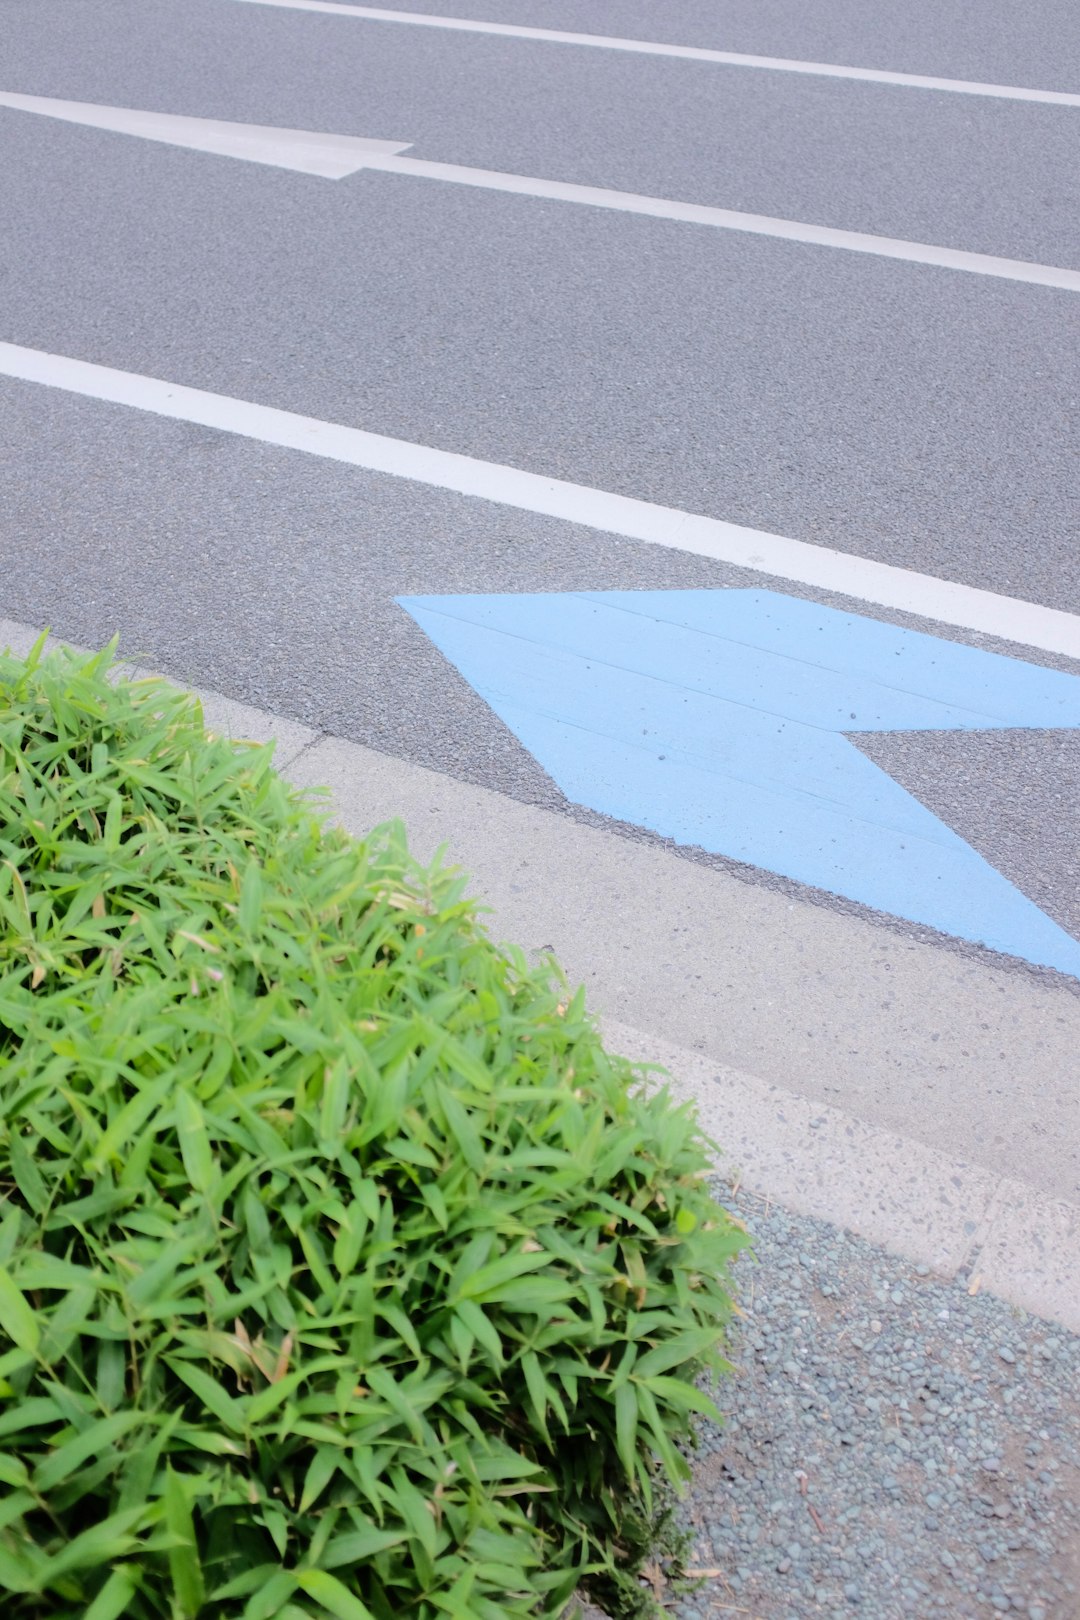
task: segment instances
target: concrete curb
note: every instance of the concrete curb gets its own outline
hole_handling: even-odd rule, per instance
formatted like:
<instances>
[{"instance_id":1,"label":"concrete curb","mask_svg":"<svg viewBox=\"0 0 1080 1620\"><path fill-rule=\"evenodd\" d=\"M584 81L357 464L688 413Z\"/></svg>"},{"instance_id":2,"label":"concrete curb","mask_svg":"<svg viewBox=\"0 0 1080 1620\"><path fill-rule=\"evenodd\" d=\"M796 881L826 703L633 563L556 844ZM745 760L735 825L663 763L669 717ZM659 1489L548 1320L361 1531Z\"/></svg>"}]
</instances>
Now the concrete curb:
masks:
<instances>
[{"instance_id":1,"label":"concrete curb","mask_svg":"<svg viewBox=\"0 0 1080 1620\"><path fill-rule=\"evenodd\" d=\"M703 1130L720 1148L716 1169L733 1183L794 1211L838 1225L914 1263L926 1265L945 1279L962 1279L966 1286L984 1288L1022 1309L1080 1332L1080 1207L1043 1196L1028 1185L873 1126L840 1109L820 1105L752 1075L712 1062L698 1054L602 1017L601 1023L608 1046L637 1062L663 1064L674 1097L695 1103Z\"/></svg>"},{"instance_id":2,"label":"concrete curb","mask_svg":"<svg viewBox=\"0 0 1080 1620\"><path fill-rule=\"evenodd\" d=\"M1017 1307L1080 1332L1080 1205L1046 1195L1026 1181L945 1152L666 1039L601 1015L607 1043L636 1062L663 1065L675 1097L695 1103L704 1130L721 1148L717 1169L747 1189L795 1211L839 1225L908 1260L927 1265L942 1277L989 1290ZM283 775L301 785L337 778L331 807L354 832L392 814L394 761L214 693L200 692L208 728L234 737L277 742L276 762ZM0 645L23 653L37 636L30 627L0 619ZM354 769L322 773L322 767L346 755ZM372 791L372 765L378 778Z\"/></svg>"}]
</instances>

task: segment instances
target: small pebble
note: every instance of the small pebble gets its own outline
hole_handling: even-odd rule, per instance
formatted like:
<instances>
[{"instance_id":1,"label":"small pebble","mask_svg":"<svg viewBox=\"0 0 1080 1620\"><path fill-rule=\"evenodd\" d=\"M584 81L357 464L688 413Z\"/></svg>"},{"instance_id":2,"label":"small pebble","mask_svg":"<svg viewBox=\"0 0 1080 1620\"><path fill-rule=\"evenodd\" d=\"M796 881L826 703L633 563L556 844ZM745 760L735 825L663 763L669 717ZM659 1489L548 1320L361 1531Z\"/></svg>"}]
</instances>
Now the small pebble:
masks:
<instances>
[{"instance_id":1,"label":"small pebble","mask_svg":"<svg viewBox=\"0 0 1080 1620\"><path fill-rule=\"evenodd\" d=\"M1080 1463L1080 1338L1015 1312L984 1289L975 1295L827 1225L764 1206L744 1194L735 1207L754 1235L756 1263L745 1264L741 1319L728 1350L739 1376L720 1382L715 1393L728 1418L722 1431L705 1424L700 1448L691 1457L696 1482L679 1512L708 1556L701 1566L721 1570L694 1600L702 1618L722 1620L725 1604L778 1620L984 1620L1003 1613L1025 1620L1080 1620L1070 1549L1080 1545L1080 1505L1074 1485ZM1030 1378L1005 1370L1034 1364L1039 1374ZM671 1604L682 1620L696 1616Z\"/></svg>"}]
</instances>

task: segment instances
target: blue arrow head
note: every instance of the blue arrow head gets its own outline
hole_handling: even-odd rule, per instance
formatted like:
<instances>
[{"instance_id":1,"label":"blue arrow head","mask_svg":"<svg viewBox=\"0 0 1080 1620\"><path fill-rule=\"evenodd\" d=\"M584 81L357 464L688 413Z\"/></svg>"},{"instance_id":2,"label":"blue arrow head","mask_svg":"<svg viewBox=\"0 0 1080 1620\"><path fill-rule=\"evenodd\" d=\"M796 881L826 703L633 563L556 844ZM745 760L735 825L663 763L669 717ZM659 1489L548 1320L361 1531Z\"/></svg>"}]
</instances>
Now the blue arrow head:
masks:
<instances>
[{"instance_id":1,"label":"blue arrow head","mask_svg":"<svg viewBox=\"0 0 1080 1620\"><path fill-rule=\"evenodd\" d=\"M402 605L574 802L674 839L787 876L883 911L1080 977L1080 946L963 840L853 746L844 731L1080 725L1080 678L770 592L696 591L402 598Z\"/></svg>"}]
</instances>

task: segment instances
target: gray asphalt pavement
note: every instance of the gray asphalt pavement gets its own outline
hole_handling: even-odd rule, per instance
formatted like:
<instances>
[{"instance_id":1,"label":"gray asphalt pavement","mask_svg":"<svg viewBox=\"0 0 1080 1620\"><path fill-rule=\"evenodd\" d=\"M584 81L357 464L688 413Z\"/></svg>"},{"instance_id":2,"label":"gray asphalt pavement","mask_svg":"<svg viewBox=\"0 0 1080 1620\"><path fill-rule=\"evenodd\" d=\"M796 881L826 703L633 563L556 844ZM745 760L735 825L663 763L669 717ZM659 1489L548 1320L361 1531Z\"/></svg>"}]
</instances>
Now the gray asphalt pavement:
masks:
<instances>
[{"instance_id":1,"label":"gray asphalt pavement","mask_svg":"<svg viewBox=\"0 0 1080 1620\"><path fill-rule=\"evenodd\" d=\"M0 215L14 223L5 243L5 329L11 339L790 534L1067 609L1080 602L1075 464L1080 416L1080 302L1073 295L822 249L369 173L334 184L0 110L6 160L0 179ZM417 155L623 187L1080 267L1074 111L748 72L474 36L446 35L210 0L177 9L147 0L112 0L91 13L44 4L24 46L6 53L5 83L24 92L417 141ZM791 106L793 95L830 126L830 139Z\"/></svg>"},{"instance_id":2,"label":"gray asphalt pavement","mask_svg":"<svg viewBox=\"0 0 1080 1620\"><path fill-rule=\"evenodd\" d=\"M890 86L733 69L716 65L343 19L218 0L197 0L181 9L153 0L109 0L116 12L118 47L103 54L95 16L76 10L45 38L46 24L5 62L5 87L32 93L203 116L411 141L416 156L718 205L1062 265L1080 264L1080 221L1075 204L1075 109L921 92ZM621 6L591 8L590 32L623 21ZM163 28L176 38L173 50L160 50Z\"/></svg>"},{"instance_id":3,"label":"gray asphalt pavement","mask_svg":"<svg viewBox=\"0 0 1080 1620\"><path fill-rule=\"evenodd\" d=\"M887 0L836 0L810 5L798 0L596 0L471 0L466 9L436 0L409 0L402 11L460 16L549 29L586 32L749 53L1080 92L1080 49L1072 0L1043 0L1036 6L1020 0L984 0L975 14L967 0L909 0L901 8ZM123 57L126 39L114 38L112 52L100 51L99 0L60 0L44 7L21 0L5 0L2 13L18 17L20 39L57 49L73 37L98 45L99 54ZM199 6L172 7L169 0L133 0L127 18L148 13L151 28L168 13L169 38L198 49L207 65L216 60L215 43L230 23L216 23L208 38Z\"/></svg>"},{"instance_id":4,"label":"gray asphalt pavement","mask_svg":"<svg viewBox=\"0 0 1080 1620\"><path fill-rule=\"evenodd\" d=\"M0 449L11 453L3 524L10 537L2 592L7 615L92 644L121 626L125 647L176 678L231 693L257 706L477 784L596 823L603 819L574 806L393 599L427 590L433 577L446 592L574 590L792 586L676 550L664 550L381 475L337 466L208 430L0 380ZM1064 927L1080 935L1080 732L881 733L858 738L864 751L953 827ZM761 872L755 880L806 895L800 887ZM625 826L624 836L658 843L645 831ZM847 903L819 894L816 901L836 909ZM727 864L697 850L695 859Z\"/></svg>"},{"instance_id":5,"label":"gray asphalt pavement","mask_svg":"<svg viewBox=\"0 0 1080 1620\"><path fill-rule=\"evenodd\" d=\"M333 182L0 110L0 338L734 521L1078 613L1080 299L1075 294L848 253L370 172ZM676 198L1080 268L1076 110L371 23L217 0L0 0L0 89L198 116L409 140L416 156ZM91 643L112 634L171 674L530 802L570 809L542 770L393 602L398 593L778 584L716 563L22 383L0 380L0 613ZM1072 4L966 6L752 3L471 4L467 16L866 66L1080 91L1080 24ZM1075 733L1003 733L966 736L874 736L866 750L1068 929L1080 932L1080 750Z\"/></svg>"},{"instance_id":6,"label":"gray asphalt pavement","mask_svg":"<svg viewBox=\"0 0 1080 1620\"><path fill-rule=\"evenodd\" d=\"M606 34L751 53L1059 89L1080 89L1080 49L1072 0L1043 0L1035 6L1020 0L984 0L975 13L967 0L909 0L901 7L888 0L742 0L573 0L486 0L465 12L436 0L410 1L409 11L463 15L531 26Z\"/></svg>"}]
</instances>

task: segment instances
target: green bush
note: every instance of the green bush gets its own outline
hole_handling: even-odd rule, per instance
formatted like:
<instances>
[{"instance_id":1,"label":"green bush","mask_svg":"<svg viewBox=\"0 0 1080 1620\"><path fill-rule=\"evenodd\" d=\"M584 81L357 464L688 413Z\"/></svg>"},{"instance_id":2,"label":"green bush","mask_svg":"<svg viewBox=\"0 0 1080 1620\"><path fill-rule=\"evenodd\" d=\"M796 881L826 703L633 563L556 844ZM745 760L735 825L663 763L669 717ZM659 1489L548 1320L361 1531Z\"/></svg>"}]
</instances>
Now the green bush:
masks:
<instances>
[{"instance_id":1,"label":"green bush","mask_svg":"<svg viewBox=\"0 0 1080 1620\"><path fill-rule=\"evenodd\" d=\"M687 1472L678 1443L707 1404L694 1377L714 1366L731 1305L727 1270L746 1235L712 1203L702 1177L708 1163L692 1117L661 1094L643 1096L630 1065L607 1054L577 995L490 942L451 872L416 868L395 828L358 843L329 828L272 771L270 750L207 738L198 702L156 682L116 680L111 648L89 659L37 647L27 660L0 656L0 1568L5 1620L189 1619L492 1620L557 1613L582 1576L633 1608L627 1560L646 1546L658 1481Z\"/></svg>"}]
</instances>

